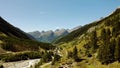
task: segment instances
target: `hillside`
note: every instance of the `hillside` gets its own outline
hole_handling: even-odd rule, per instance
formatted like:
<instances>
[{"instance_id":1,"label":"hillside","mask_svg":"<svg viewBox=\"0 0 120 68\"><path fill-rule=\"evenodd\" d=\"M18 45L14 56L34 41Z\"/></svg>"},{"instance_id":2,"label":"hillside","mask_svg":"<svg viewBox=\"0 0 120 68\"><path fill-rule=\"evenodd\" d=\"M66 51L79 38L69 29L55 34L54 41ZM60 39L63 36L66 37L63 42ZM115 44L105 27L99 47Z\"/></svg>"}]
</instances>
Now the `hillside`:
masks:
<instances>
[{"instance_id":1,"label":"hillside","mask_svg":"<svg viewBox=\"0 0 120 68\"><path fill-rule=\"evenodd\" d=\"M10 24L1 17L0 18L0 33L2 33L8 36L13 37L21 38L26 39L30 39L25 32L21 31L19 28L15 27L14 26Z\"/></svg>"},{"instance_id":2,"label":"hillside","mask_svg":"<svg viewBox=\"0 0 120 68\"><path fill-rule=\"evenodd\" d=\"M74 40L75 38L79 37L83 34L87 32L87 30L88 30L93 27L103 23L103 21L107 19L112 16L116 15L118 13L119 15L119 10L120 8L117 8L113 13L106 17L100 20L92 22L92 23L84 25L84 26L78 29L73 31L69 34L64 37L61 38L54 43L67 42ZM113 22L113 24L114 24L114 23Z\"/></svg>"},{"instance_id":3,"label":"hillside","mask_svg":"<svg viewBox=\"0 0 120 68\"><path fill-rule=\"evenodd\" d=\"M117 8L113 13L106 17L98 21L96 21L92 23L86 25L72 32L64 37L61 38L55 42L61 50L62 51L64 56L62 57L60 62L56 64L60 64L59 63L64 67L65 64L69 66L69 65L74 67L75 65L75 68L79 68L80 65L83 68L98 68L97 64L101 68L106 68L108 64L113 63L114 66L114 62L117 63L116 61L120 61L120 26L120 8ZM77 64L74 64L72 63L76 63L77 61ZM66 54L63 53L66 52ZM114 68L113 66L112 68ZM118 64L119 66L119 63Z\"/></svg>"},{"instance_id":4,"label":"hillside","mask_svg":"<svg viewBox=\"0 0 120 68\"><path fill-rule=\"evenodd\" d=\"M40 47L44 49L48 49L50 48L45 46L48 45L48 46L51 45L51 44L39 42L35 41L33 37L32 36L27 34L18 28L13 26L13 25L10 24L1 17L0 18L0 45L1 49L0 47L0 53L7 51L11 51L16 52L20 51L35 50L39 50L39 46Z\"/></svg>"}]
</instances>

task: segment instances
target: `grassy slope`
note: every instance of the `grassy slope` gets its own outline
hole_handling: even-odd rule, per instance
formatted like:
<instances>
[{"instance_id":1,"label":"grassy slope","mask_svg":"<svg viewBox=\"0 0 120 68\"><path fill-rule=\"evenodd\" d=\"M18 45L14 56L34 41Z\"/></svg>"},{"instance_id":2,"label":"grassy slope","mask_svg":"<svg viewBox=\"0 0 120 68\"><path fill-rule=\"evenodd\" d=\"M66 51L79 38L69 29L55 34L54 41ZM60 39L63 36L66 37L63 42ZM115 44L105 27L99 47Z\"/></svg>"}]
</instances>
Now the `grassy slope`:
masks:
<instances>
[{"instance_id":1,"label":"grassy slope","mask_svg":"<svg viewBox=\"0 0 120 68\"><path fill-rule=\"evenodd\" d=\"M59 43L69 42L76 39L76 38L81 36L81 35L86 33L89 28L90 30L90 28L95 26L98 25L100 26L101 24L105 23L105 21L111 17L115 16L115 15L119 14L120 10L119 8L117 9L116 10L116 11L110 15L98 21L93 22L82 27L72 32L64 37L61 38L55 41L54 43L58 44Z\"/></svg>"},{"instance_id":2,"label":"grassy slope","mask_svg":"<svg viewBox=\"0 0 120 68\"><path fill-rule=\"evenodd\" d=\"M104 68L108 67L113 68L119 68L120 66L120 64L117 62L115 62L111 64L107 65L103 65L96 59L97 57L97 52L92 54L93 55L92 58L87 57L85 56L86 48L85 50L84 45L89 44L89 42L92 40L90 39L92 31L96 31L97 33L97 38L101 37L100 36L101 31L104 27L104 29L108 29L113 30L111 29L115 26L107 26L104 24L108 23L110 23L106 21L113 19L111 20L115 20L118 18L115 18L119 15L120 17L120 9L117 9L116 11L107 17L106 17L103 19L99 21L94 22L90 24L88 24L84 26L79 29L74 31L66 36L60 39L55 42L56 43L60 45L59 47L64 48L62 51L64 51L64 49L67 51L72 51L74 46L77 46L78 52L80 57L86 59L81 62L77 63L73 62L75 61L71 61L73 64L73 68L80 68L78 67L85 68ZM66 58L62 60L64 61L60 61L59 65L63 63L69 62L70 58L68 61L68 57L67 59L64 55L62 58ZM100 39L97 43L99 45L101 45ZM111 21L112 24L116 23L114 22L116 21ZM65 55L67 54L62 54Z\"/></svg>"}]
</instances>

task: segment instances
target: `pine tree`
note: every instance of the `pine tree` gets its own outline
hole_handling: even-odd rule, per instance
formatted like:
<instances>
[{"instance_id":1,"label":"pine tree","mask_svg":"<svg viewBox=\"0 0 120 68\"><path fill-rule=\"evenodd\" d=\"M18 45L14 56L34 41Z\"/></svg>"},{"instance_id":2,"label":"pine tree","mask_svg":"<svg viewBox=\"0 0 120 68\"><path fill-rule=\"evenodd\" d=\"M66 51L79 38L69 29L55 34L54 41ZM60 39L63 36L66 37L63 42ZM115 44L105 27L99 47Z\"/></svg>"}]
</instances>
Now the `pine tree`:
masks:
<instances>
[{"instance_id":1,"label":"pine tree","mask_svg":"<svg viewBox=\"0 0 120 68\"><path fill-rule=\"evenodd\" d=\"M115 51L116 41L114 38L110 43L110 45L109 43L110 47L109 58L110 62L113 62L115 60L114 55Z\"/></svg>"},{"instance_id":2,"label":"pine tree","mask_svg":"<svg viewBox=\"0 0 120 68\"><path fill-rule=\"evenodd\" d=\"M111 33L110 29L106 29L106 39L109 41Z\"/></svg>"},{"instance_id":3,"label":"pine tree","mask_svg":"<svg viewBox=\"0 0 120 68\"><path fill-rule=\"evenodd\" d=\"M103 29L101 31L101 40L104 41L106 40L106 31L107 30Z\"/></svg>"},{"instance_id":4,"label":"pine tree","mask_svg":"<svg viewBox=\"0 0 120 68\"><path fill-rule=\"evenodd\" d=\"M119 60L120 62L120 38L118 38L116 42L115 53L114 54L115 60Z\"/></svg>"},{"instance_id":5,"label":"pine tree","mask_svg":"<svg viewBox=\"0 0 120 68\"><path fill-rule=\"evenodd\" d=\"M78 53L76 46L75 46L73 50L73 56L76 57Z\"/></svg>"},{"instance_id":6,"label":"pine tree","mask_svg":"<svg viewBox=\"0 0 120 68\"><path fill-rule=\"evenodd\" d=\"M114 59L113 55L114 57L114 47L115 45L110 43L110 33L111 35L110 29L104 30L106 29L102 29L101 36L101 40L103 41L103 45L101 45L101 46L98 53L98 57L101 62L106 64L111 63ZM111 42L114 43L114 42L115 41Z\"/></svg>"},{"instance_id":7,"label":"pine tree","mask_svg":"<svg viewBox=\"0 0 120 68\"><path fill-rule=\"evenodd\" d=\"M73 50L73 58L76 62L80 60L78 56L78 52L76 46L75 46Z\"/></svg>"},{"instance_id":8,"label":"pine tree","mask_svg":"<svg viewBox=\"0 0 120 68\"><path fill-rule=\"evenodd\" d=\"M97 36L96 31L94 31L92 32L91 41L91 51L93 54L96 50L98 46L97 45Z\"/></svg>"},{"instance_id":9,"label":"pine tree","mask_svg":"<svg viewBox=\"0 0 120 68\"><path fill-rule=\"evenodd\" d=\"M99 49L98 54L98 59L103 63L105 59L106 61L105 57L106 57L105 53L106 55L106 47L105 43L106 39L106 31L107 30L103 29L101 31L101 41L103 42Z\"/></svg>"}]
</instances>

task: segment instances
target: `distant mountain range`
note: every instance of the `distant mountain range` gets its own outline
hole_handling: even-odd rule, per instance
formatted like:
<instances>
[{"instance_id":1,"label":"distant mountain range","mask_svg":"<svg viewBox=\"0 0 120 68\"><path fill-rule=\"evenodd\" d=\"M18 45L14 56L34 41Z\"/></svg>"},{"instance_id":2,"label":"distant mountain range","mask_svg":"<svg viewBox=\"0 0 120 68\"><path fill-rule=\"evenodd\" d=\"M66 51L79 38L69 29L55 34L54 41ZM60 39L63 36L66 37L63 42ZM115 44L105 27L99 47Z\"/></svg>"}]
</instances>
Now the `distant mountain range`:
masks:
<instances>
[{"instance_id":1,"label":"distant mountain range","mask_svg":"<svg viewBox=\"0 0 120 68\"><path fill-rule=\"evenodd\" d=\"M54 41L55 40L67 35L71 32L81 27L82 26L77 26L79 27L76 27L70 30L71 29L57 29L54 31L51 30L47 31L40 31L42 32L38 31L28 32L28 34L32 35L35 39L41 42L45 42L50 43Z\"/></svg>"},{"instance_id":2,"label":"distant mountain range","mask_svg":"<svg viewBox=\"0 0 120 68\"><path fill-rule=\"evenodd\" d=\"M40 31L42 32L37 31L29 32L28 34L32 35L35 39L41 42L45 42L50 43L54 40L59 37L65 36L65 35L69 34L69 30L65 29L57 29L54 31L51 30L47 31Z\"/></svg>"}]
</instances>

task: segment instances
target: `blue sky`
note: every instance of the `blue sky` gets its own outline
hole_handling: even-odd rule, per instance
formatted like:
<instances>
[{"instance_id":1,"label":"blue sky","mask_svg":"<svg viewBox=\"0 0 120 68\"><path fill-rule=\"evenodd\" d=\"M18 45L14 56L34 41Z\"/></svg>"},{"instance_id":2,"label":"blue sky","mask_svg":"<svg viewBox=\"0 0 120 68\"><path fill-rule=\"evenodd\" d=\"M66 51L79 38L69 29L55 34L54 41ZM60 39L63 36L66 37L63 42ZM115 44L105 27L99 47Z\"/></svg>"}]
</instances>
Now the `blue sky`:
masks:
<instances>
[{"instance_id":1,"label":"blue sky","mask_svg":"<svg viewBox=\"0 0 120 68\"><path fill-rule=\"evenodd\" d=\"M112 12L119 6L120 6L120 0L0 0L0 16L1 16L6 20L15 26L18 27L26 32L28 32L37 30L41 31L44 30L54 30L59 28L63 28L70 29L80 25L84 25L92 22L106 16Z\"/></svg>"}]
</instances>

